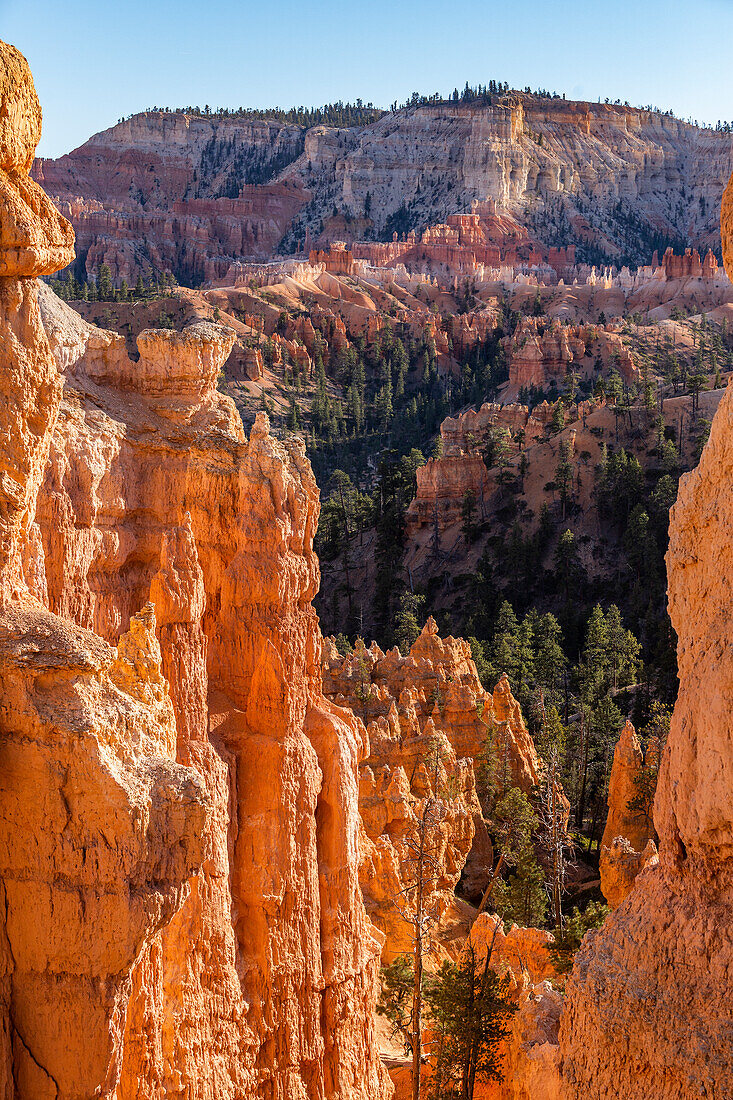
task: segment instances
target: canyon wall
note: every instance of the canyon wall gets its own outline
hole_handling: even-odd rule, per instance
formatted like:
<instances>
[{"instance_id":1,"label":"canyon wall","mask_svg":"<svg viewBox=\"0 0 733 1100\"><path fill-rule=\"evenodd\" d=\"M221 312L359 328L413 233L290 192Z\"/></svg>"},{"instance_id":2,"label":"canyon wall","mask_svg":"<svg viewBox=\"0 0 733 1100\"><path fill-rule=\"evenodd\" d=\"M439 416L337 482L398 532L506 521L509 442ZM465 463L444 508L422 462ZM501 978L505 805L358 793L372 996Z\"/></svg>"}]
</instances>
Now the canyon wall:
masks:
<instances>
[{"instance_id":1,"label":"canyon wall","mask_svg":"<svg viewBox=\"0 0 733 1100\"><path fill-rule=\"evenodd\" d=\"M610 259L648 263L647 238L650 231L703 248L719 245L716 211L733 162L728 136L657 113L608 104L575 103L510 92L489 105L440 103L404 108L358 128L300 127L273 121L152 110L118 123L59 160L37 162L33 173L74 224L88 273L107 261L115 278L133 281L143 268L172 269L186 280L223 278L231 262L289 252L361 236L391 237L393 224L419 231L442 224L447 209L466 220L474 202L488 214L497 208L504 223L487 251L485 241L477 253L493 265L527 239L536 243L526 258L537 261L546 254L558 269L569 259L546 247L555 243L558 219L567 229L567 246L593 246ZM451 230L470 236L471 224L447 224L439 242L444 262L452 262ZM636 239L628 226L641 224Z\"/></svg>"},{"instance_id":2,"label":"canyon wall","mask_svg":"<svg viewBox=\"0 0 733 1100\"><path fill-rule=\"evenodd\" d=\"M139 334L137 362L129 359L123 338L86 324L34 278L64 266L74 256L72 231L27 174L40 130L40 110L25 60L4 43L0 48L0 201L4 205L0 246L0 440L0 662L2 673L0 800L0 1095L9 1100L158 1097L368 1100L389 1093L375 1050L373 1016L381 941L367 919L359 888L358 762L366 754L363 726L321 694L320 629L311 603L320 576L311 543L318 519L318 491L301 443L278 444L261 415L247 440L232 402L216 392L217 375L233 344L233 333L209 322Z\"/></svg>"},{"instance_id":3,"label":"canyon wall","mask_svg":"<svg viewBox=\"0 0 733 1100\"><path fill-rule=\"evenodd\" d=\"M641 872L631 893L597 933L588 936L577 957L569 983L561 1028L563 1071L569 1096L593 1100L615 1095L660 1100L685 1100L696 1095L722 1100L733 1094L732 1027L729 990L733 966L731 919L733 912L733 755L731 729L733 666L728 638L730 609L733 598L733 495L733 391L729 386L718 408L698 467L682 478L677 503L673 506L667 559L670 615L677 634L680 690L662 760L653 818L660 839L659 863ZM730 205L722 212L725 255L730 265Z\"/></svg>"}]
</instances>

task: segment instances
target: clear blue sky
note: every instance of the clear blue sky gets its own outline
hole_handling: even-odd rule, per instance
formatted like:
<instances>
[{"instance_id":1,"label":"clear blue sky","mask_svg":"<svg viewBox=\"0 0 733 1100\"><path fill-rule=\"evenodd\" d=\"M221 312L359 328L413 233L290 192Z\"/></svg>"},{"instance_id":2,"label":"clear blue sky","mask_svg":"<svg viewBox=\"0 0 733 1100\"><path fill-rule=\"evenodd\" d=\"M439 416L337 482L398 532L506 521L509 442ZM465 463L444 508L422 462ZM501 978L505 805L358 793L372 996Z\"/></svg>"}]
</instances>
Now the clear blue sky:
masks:
<instances>
[{"instance_id":1,"label":"clear blue sky","mask_svg":"<svg viewBox=\"0 0 733 1100\"><path fill-rule=\"evenodd\" d=\"M152 105L271 106L318 105L331 100L361 98L381 106L406 99L413 91L449 93L455 87L498 79L517 87L544 87L577 99L619 98L635 105L653 104L702 121L733 120L733 73L729 58L733 40L733 0L505 0L457 0L373 0L368 5L339 0L87 0L0 0L0 37L15 44L30 61L45 114L41 155L59 156L123 116Z\"/></svg>"}]
</instances>

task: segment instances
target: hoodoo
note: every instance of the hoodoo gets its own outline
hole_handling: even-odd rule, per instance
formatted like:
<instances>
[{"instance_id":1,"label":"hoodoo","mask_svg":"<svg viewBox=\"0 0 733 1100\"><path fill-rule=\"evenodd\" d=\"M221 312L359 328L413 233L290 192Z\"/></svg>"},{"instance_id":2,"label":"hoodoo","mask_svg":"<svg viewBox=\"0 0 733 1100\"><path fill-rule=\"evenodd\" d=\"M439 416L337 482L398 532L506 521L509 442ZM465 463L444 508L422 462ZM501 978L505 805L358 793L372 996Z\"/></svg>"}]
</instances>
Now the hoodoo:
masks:
<instances>
[{"instance_id":1,"label":"hoodoo","mask_svg":"<svg viewBox=\"0 0 733 1100\"><path fill-rule=\"evenodd\" d=\"M359 1098L388 1095L373 1039L375 986L381 941L367 920L358 882L358 761L365 750L362 728L353 715L328 703L321 692L320 633L310 602L318 586L318 564L311 547L318 516L318 492L301 444L273 441L263 415L246 438L233 403L215 391L218 372L232 347L233 334L213 323L140 334L138 362L130 361L121 338L88 325L34 280L70 262L74 235L27 173L40 132L40 110L28 67L15 49L0 46L0 179L2 210L0 311L1 431L0 654L1 671L0 870L2 877L0 1093L16 1100L157 1097Z\"/></svg>"}]
</instances>

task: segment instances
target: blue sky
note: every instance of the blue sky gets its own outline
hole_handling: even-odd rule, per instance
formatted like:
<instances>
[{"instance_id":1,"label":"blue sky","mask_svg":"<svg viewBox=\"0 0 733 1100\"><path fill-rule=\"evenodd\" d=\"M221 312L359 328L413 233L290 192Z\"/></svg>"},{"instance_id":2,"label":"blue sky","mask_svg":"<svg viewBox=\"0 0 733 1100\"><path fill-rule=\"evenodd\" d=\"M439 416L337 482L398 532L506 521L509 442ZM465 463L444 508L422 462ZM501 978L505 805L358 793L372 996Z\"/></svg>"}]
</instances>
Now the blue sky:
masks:
<instances>
[{"instance_id":1,"label":"blue sky","mask_svg":"<svg viewBox=\"0 0 733 1100\"><path fill-rule=\"evenodd\" d=\"M30 61L45 114L40 154L58 156L123 116L153 105L271 106L318 105L331 100L361 98L385 107L415 91L448 93L455 87L498 79L517 87L545 87L573 98L619 98L635 105L653 104L702 121L733 120L733 73L728 59L733 41L733 0L585 0L514 0L500 4L492 0L373 0L368 5L341 0L243 0L93 0L0 0L0 37L17 45Z\"/></svg>"}]
</instances>

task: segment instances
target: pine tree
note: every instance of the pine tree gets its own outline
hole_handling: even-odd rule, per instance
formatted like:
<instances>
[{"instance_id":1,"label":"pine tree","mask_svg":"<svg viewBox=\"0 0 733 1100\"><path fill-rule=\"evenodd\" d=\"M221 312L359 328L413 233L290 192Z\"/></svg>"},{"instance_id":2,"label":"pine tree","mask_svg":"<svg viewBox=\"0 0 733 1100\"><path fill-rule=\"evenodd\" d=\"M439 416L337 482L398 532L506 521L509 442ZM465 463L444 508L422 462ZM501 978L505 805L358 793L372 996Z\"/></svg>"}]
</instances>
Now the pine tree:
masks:
<instances>
[{"instance_id":1,"label":"pine tree","mask_svg":"<svg viewBox=\"0 0 733 1100\"><path fill-rule=\"evenodd\" d=\"M562 630L554 614L549 612L541 616L536 616L534 624L534 670L537 681L546 693L546 700L551 701L558 697L562 678L568 663L563 648L563 639Z\"/></svg>"},{"instance_id":2,"label":"pine tree","mask_svg":"<svg viewBox=\"0 0 733 1100\"><path fill-rule=\"evenodd\" d=\"M572 967L574 958L587 932L601 927L610 912L609 906L597 901L591 901L583 912L577 906L573 908L572 914L566 918L563 929L555 929L554 942L550 949L550 956L558 974L566 974Z\"/></svg>"},{"instance_id":3,"label":"pine tree","mask_svg":"<svg viewBox=\"0 0 733 1100\"><path fill-rule=\"evenodd\" d=\"M613 688L626 685L633 682L639 667L639 661L640 645L632 632L624 628L619 609L616 605L611 605L606 615L607 657L610 676Z\"/></svg>"},{"instance_id":4,"label":"pine tree","mask_svg":"<svg viewBox=\"0 0 733 1100\"><path fill-rule=\"evenodd\" d=\"M114 288L112 284L110 268L106 263L102 263L99 269L97 281L97 292L100 301L109 301L113 299L114 295Z\"/></svg>"},{"instance_id":5,"label":"pine tree","mask_svg":"<svg viewBox=\"0 0 733 1100\"><path fill-rule=\"evenodd\" d=\"M476 537L478 530L475 522L476 512L476 496L474 490L468 490L464 496L462 504L462 533L467 543L472 543Z\"/></svg>"},{"instance_id":6,"label":"pine tree","mask_svg":"<svg viewBox=\"0 0 733 1100\"><path fill-rule=\"evenodd\" d=\"M566 604L570 598L571 590L576 590L583 583L584 573L580 561L579 553L575 537L571 529L566 529L561 535L555 552L554 561L555 572L561 584Z\"/></svg>"},{"instance_id":7,"label":"pine tree","mask_svg":"<svg viewBox=\"0 0 733 1100\"><path fill-rule=\"evenodd\" d=\"M397 613L395 618L394 631L396 641L402 652L407 654L420 633L420 629L418 617L425 602L425 597L416 593L405 591L401 596Z\"/></svg>"},{"instance_id":8,"label":"pine tree","mask_svg":"<svg viewBox=\"0 0 733 1100\"><path fill-rule=\"evenodd\" d=\"M578 669L578 679L581 691L581 698L590 705L594 705L609 685L609 643L607 622L602 607L597 604L593 609L587 624L585 641Z\"/></svg>"},{"instance_id":9,"label":"pine tree","mask_svg":"<svg viewBox=\"0 0 733 1100\"><path fill-rule=\"evenodd\" d=\"M547 909L547 898L543 873L537 861L533 841L533 834L540 822L525 794L516 787L511 787L499 800L491 811L489 822L490 831L499 855L499 862L492 878L491 904L503 918L527 926L537 926L542 923ZM509 873L506 878L499 877L499 872L506 867Z\"/></svg>"},{"instance_id":10,"label":"pine tree","mask_svg":"<svg viewBox=\"0 0 733 1100\"><path fill-rule=\"evenodd\" d=\"M499 1081L503 1079L500 1051L509 1034L509 1024L517 1007L511 1002L509 980L491 970L491 948L481 960L473 945L469 943L457 965L446 961L430 981L426 994L432 1028L436 1036L434 1043L434 1075L431 1093L432 1100L452 1097L472 1100L477 1082Z\"/></svg>"},{"instance_id":11,"label":"pine tree","mask_svg":"<svg viewBox=\"0 0 733 1100\"><path fill-rule=\"evenodd\" d=\"M555 483L559 492L562 509L562 521L566 520L567 506L571 494L573 477L573 469L570 459L570 442L566 440L561 440L559 450L559 455L554 477Z\"/></svg>"},{"instance_id":12,"label":"pine tree","mask_svg":"<svg viewBox=\"0 0 733 1100\"><path fill-rule=\"evenodd\" d=\"M506 672L509 676L509 670L516 668L516 658L518 643L519 624L511 604L504 600L501 605L497 616L494 633L492 658L494 666L501 672Z\"/></svg>"}]
</instances>

